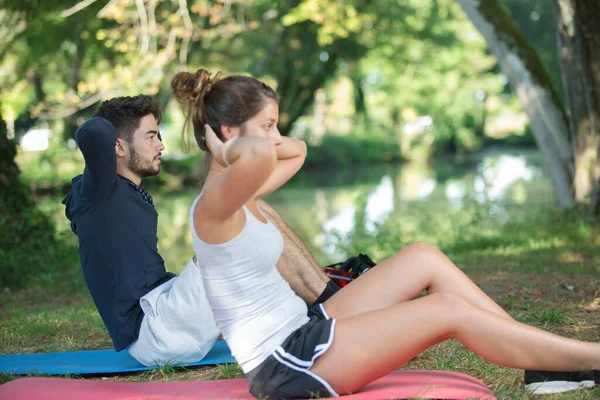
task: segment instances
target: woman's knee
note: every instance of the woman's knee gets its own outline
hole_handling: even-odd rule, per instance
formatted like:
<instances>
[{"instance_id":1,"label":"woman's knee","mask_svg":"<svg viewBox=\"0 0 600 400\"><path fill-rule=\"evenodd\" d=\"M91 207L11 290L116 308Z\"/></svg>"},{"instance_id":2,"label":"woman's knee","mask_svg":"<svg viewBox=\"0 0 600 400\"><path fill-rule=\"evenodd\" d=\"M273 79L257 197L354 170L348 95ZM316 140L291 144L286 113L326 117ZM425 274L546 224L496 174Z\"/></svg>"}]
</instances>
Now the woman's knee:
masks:
<instances>
[{"instance_id":1,"label":"woman's knee","mask_svg":"<svg viewBox=\"0 0 600 400\"><path fill-rule=\"evenodd\" d=\"M410 253L418 255L431 255L440 253L440 250L435 246L429 243L425 242L416 242L408 245L399 251L398 253Z\"/></svg>"},{"instance_id":2,"label":"woman's knee","mask_svg":"<svg viewBox=\"0 0 600 400\"><path fill-rule=\"evenodd\" d=\"M471 310L473 306L459 295L449 292L442 292L444 291L431 294L426 297L439 314L439 322L444 324L450 337L452 337L461 324L464 318Z\"/></svg>"},{"instance_id":3,"label":"woman's knee","mask_svg":"<svg viewBox=\"0 0 600 400\"><path fill-rule=\"evenodd\" d=\"M401 255L408 257L413 260L419 260L421 265L427 266L448 269L446 268L454 269L458 268L454 264L442 251L432 244L425 242L416 242L407 246L398 252L397 255Z\"/></svg>"},{"instance_id":4,"label":"woman's knee","mask_svg":"<svg viewBox=\"0 0 600 400\"><path fill-rule=\"evenodd\" d=\"M403 259L407 262L419 267L420 269L442 267L449 263L441 261L447 259L439 249L430 243L424 242L416 242L408 245L396 253L395 257L399 259Z\"/></svg>"}]
</instances>

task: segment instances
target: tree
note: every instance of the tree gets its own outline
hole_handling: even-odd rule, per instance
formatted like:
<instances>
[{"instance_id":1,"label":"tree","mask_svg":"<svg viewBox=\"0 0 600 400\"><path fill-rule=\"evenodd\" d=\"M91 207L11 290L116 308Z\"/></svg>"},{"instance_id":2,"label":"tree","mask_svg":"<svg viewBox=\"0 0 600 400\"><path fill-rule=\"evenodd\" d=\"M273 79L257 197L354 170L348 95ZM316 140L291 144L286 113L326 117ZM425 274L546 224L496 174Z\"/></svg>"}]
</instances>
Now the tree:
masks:
<instances>
[{"instance_id":1,"label":"tree","mask_svg":"<svg viewBox=\"0 0 600 400\"><path fill-rule=\"evenodd\" d=\"M98 3L68 17L62 14L73 2L62 0L22 2L11 0L4 0L1 22L5 23L10 33L0 47L2 67L6 72L1 78L2 98L8 119L15 122L15 130L23 132L41 121L59 120L65 118L66 127L65 132L67 137L72 137L74 113L97 102L96 93L88 94L87 85L80 86L90 72L98 79L94 64L114 57L114 50L98 39L98 32L113 24L109 21L99 19L94 17L102 5Z\"/></svg>"},{"instance_id":2,"label":"tree","mask_svg":"<svg viewBox=\"0 0 600 400\"><path fill-rule=\"evenodd\" d=\"M0 287L21 287L25 282L25 277L29 274L52 270L54 260L51 254L54 242L54 227L48 217L40 211L36 209L28 190L19 180L19 169L15 162L16 150L15 140L8 138L6 125L0 113L0 227Z\"/></svg>"},{"instance_id":3,"label":"tree","mask_svg":"<svg viewBox=\"0 0 600 400\"><path fill-rule=\"evenodd\" d=\"M572 186L575 169L573 146L568 134L567 118L561 101L551 82L547 72L533 47L511 18L502 4L497 0L457 0L474 25L486 40L490 51L496 56L499 65L520 102L529 119L533 135L542 154L553 185L557 202L560 207L567 207L572 205L574 201Z\"/></svg>"},{"instance_id":4,"label":"tree","mask_svg":"<svg viewBox=\"0 0 600 400\"><path fill-rule=\"evenodd\" d=\"M569 131L574 143L575 174L573 182L576 200L587 214L600 215L600 55L598 51L600 47L600 9L597 4L584 0L554 0L554 6L559 27L558 40L562 76L569 119Z\"/></svg>"},{"instance_id":5,"label":"tree","mask_svg":"<svg viewBox=\"0 0 600 400\"><path fill-rule=\"evenodd\" d=\"M418 2L421 18L411 18L409 13L405 17L407 27L392 28L403 32L391 32L390 27L378 34L378 43L362 61L362 65L371 77L371 83L364 87L371 96L374 92L387 93L376 105L371 104L371 108L380 110L388 107L390 116L388 124L399 125L409 120L401 121L402 110L406 117L429 116L433 122L433 131L421 136L421 140L431 140L431 135L435 135L435 151L475 150L481 143L476 136L477 127L482 125L485 104L480 95L486 94L502 103L500 96L505 88L501 78L495 70L496 62L494 57L486 53L486 44L472 27L466 26L468 19L456 1L438 0L430 3Z\"/></svg>"},{"instance_id":6,"label":"tree","mask_svg":"<svg viewBox=\"0 0 600 400\"><path fill-rule=\"evenodd\" d=\"M554 88L564 101L560 69L560 63L557 48L557 34L558 28L555 15L553 8L548 6L548 0L501 0L515 23L520 29L535 49L542 62L546 68Z\"/></svg>"},{"instance_id":7,"label":"tree","mask_svg":"<svg viewBox=\"0 0 600 400\"><path fill-rule=\"evenodd\" d=\"M367 48L359 41L357 33L371 20L372 16L359 12L351 2L301 1L282 1L271 4L263 12L271 12L279 17L268 23L263 23L262 29L244 37L252 45L247 48L262 57L255 57L251 71L255 76L274 77L280 102L280 129L283 134L288 134L293 124L302 116L307 114L314 101L316 91L325 86L328 81L335 77L341 63L357 61L367 52ZM267 38L267 50L261 49L263 40L257 40L259 34Z\"/></svg>"}]
</instances>

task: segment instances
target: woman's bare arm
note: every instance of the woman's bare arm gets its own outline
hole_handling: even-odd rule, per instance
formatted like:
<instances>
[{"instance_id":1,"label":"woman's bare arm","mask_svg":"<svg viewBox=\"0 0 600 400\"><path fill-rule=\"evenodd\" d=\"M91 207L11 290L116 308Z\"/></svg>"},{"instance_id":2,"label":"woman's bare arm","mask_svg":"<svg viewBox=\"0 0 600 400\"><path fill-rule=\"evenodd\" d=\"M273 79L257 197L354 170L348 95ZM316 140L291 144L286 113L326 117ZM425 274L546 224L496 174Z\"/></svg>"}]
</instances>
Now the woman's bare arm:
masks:
<instances>
[{"instance_id":1,"label":"woman's bare arm","mask_svg":"<svg viewBox=\"0 0 600 400\"><path fill-rule=\"evenodd\" d=\"M281 144L276 146L277 158L277 163L273 171L266 181L256 193L255 199L259 199L273 192L287 182L291 177L295 175L302 166L305 160L307 152L306 144L300 140L287 137L281 137Z\"/></svg>"},{"instance_id":2,"label":"woman's bare arm","mask_svg":"<svg viewBox=\"0 0 600 400\"><path fill-rule=\"evenodd\" d=\"M195 215L201 215L204 222L222 222L229 218L247 202L255 197L256 192L262 187L273 172L277 163L275 143L270 139L252 137L235 139L231 145L226 150L226 154L222 152L224 144L207 125L207 144L216 161L222 165L228 164L232 165L221 175L205 185L203 193L196 206ZM222 160L224 154L227 161Z\"/></svg>"}]
</instances>

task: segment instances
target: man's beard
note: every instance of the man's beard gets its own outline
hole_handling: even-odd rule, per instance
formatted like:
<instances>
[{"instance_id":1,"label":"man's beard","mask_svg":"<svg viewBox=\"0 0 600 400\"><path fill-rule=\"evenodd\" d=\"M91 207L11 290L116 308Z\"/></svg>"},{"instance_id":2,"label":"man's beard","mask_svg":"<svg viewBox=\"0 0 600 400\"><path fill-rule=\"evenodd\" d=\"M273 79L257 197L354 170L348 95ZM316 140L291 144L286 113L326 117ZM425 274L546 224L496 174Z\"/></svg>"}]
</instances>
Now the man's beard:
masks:
<instances>
[{"instance_id":1,"label":"man's beard","mask_svg":"<svg viewBox=\"0 0 600 400\"><path fill-rule=\"evenodd\" d=\"M129 152L130 158L128 167L131 171L135 173L141 177L148 177L157 175L160 171L160 167L154 167L153 163L156 158L153 159L149 162L143 160L137 151L133 147L129 147Z\"/></svg>"}]
</instances>

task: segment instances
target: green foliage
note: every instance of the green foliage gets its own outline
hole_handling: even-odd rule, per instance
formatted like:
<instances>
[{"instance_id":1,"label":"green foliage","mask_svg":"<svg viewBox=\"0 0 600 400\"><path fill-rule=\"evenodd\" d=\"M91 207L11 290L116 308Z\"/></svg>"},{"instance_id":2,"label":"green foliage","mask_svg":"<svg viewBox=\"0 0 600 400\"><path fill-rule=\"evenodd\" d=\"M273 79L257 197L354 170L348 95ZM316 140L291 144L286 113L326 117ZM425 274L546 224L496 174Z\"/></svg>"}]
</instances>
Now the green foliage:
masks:
<instances>
[{"instance_id":1,"label":"green foliage","mask_svg":"<svg viewBox=\"0 0 600 400\"><path fill-rule=\"evenodd\" d=\"M459 208L448 208L443 212L431 212L425 204L413 203L402 213L400 218L389 218L383 223L379 225L376 233L366 232L362 224L358 222L353 232L340 242L340 247L348 254L367 253L377 260L387 258L403 247L414 242L425 241L438 247L452 259L458 262L475 263L474 267L477 272L483 272L492 266L484 264L480 264L475 260L498 257L504 263L506 272L548 273L553 272L567 274L585 273L596 274L595 267L558 261L571 257L564 250L571 248L584 254L594 254L597 246L598 229L592 223L583 221L577 213L564 213L549 209L525 209L517 207L507 207L507 212L510 217L507 221L492 216L494 209L493 204L479 204L472 201ZM358 215L356 220L361 221L364 216Z\"/></svg>"},{"instance_id":2,"label":"green foliage","mask_svg":"<svg viewBox=\"0 0 600 400\"><path fill-rule=\"evenodd\" d=\"M379 45L361 61L361 68L366 76L365 90L369 100L367 108L371 110L371 117L383 125L395 124L402 125L412 122L417 116L428 116L432 118L435 140L430 144L444 152L460 149L473 151L479 148L476 137L476 129L483 130L487 105L477 97L482 96L501 104L505 102L500 97L504 89L503 79L494 71L495 59L486 52L486 44L454 1L440 1L417 7L415 2L416 15L407 15L407 24L417 37L403 35L403 41L383 34L379 39ZM487 110L487 117L504 113L506 106Z\"/></svg>"},{"instance_id":3,"label":"green foliage","mask_svg":"<svg viewBox=\"0 0 600 400\"><path fill-rule=\"evenodd\" d=\"M327 93L325 119L329 125L323 145L310 149L307 167L393 161L419 153L427 157L434 153L475 151L486 145L531 143L528 136L511 137L503 142L485 137L487 120L522 112L514 102L485 43L454 0L359 1L333 2L324 0L278 1L222 0L155 1L139 11L135 2L93 2L77 12L69 11L74 3L64 0L25 2L8 0L0 14L1 30L6 40L0 47L1 57L0 96L4 101L1 113L14 124L17 137L30 127L46 121L65 119L63 139L71 137L79 117L88 117L97 101L111 97L142 92L155 95L167 106L171 98L169 82L175 72L203 67L228 73L252 73L276 87L280 98L280 130L286 135L301 117L311 122L315 92L324 87ZM504 1L510 7L514 20L524 25L531 10L537 11L545 22L525 30L546 60L555 52L554 43L547 29L550 10L542 0ZM431 130L417 138L407 155L401 147L404 126L420 116L431 116L433 123ZM30 168L36 171L24 177L31 182L36 176L65 173L59 168L46 172L42 167L69 156L63 149ZM385 134L367 139L353 139L372 125ZM349 81L349 91L336 93L337 83ZM167 118L176 132L182 120ZM167 181L186 183L186 177ZM512 30L516 25L506 24L505 30ZM347 135L343 140L330 134Z\"/></svg>"},{"instance_id":4,"label":"green foliage","mask_svg":"<svg viewBox=\"0 0 600 400\"><path fill-rule=\"evenodd\" d=\"M319 25L318 38L318 44L322 46L332 44L338 38L347 38L353 33L359 32L366 27L371 27L377 18L374 14L366 13L359 13L354 5L345 3L331 2L324 2L311 0L302 2L282 19L283 24L288 26L305 21L312 21Z\"/></svg>"},{"instance_id":5,"label":"green foliage","mask_svg":"<svg viewBox=\"0 0 600 400\"><path fill-rule=\"evenodd\" d=\"M524 133L520 135L516 134L509 135L504 138L500 139L488 137L484 137L482 143L484 147L490 146L503 146L511 148L536 148L537 146L536 142L529 125L527 125Z\"/></svg>"},{"instance_id":6,"label":"green foliage","mask_svg":"<svg viewBox=\"0 0 600 400\"><path fill-rule=\"evenodd\" d=\"M349 166L359 164L377 163L399 161L399 149L397 143L392 143L382 138L363 138L352 136L348 136L344 137L330 134L325 136L323 143L318 146L310 146L305 163L306 168L316 167L337 166Z\"/></svg>"},{"instance_id":7,"label":"green foliage","mask_svg":"<svg viewBox=\"0 0 600 400\"><path fill-rule=\"evenodd\" d=\"M0 233L0 287L20 288L29 284L31 279L50 285L54 284L58 273L73 266L78 264L77 252L75 248L69 246L61 238L55 238L54 227L46 215L36 208L34 203L26 196L19 196L14 193L8 196L2 196L2 205L0 205L0 225L2 229Z\"/></svg>"},{"instance_id":8,"label":"green foliage","mask_svg":"<svg viewBox=\"0 0 600 400\"><path fill-rule=\"evenodd\" d=\"M0 119L0 155L0 212L0 277L0 287L11 287L15 288L24 286L33 274L39 279L52 279L52 273L57 271L69 263L76 262L73 256L73 249L64 245L54 237L54 227L48 217L35 207L35 203L31 200L28 190L19 180L19 171L14 161L16 153L16 142L7 138L4 122Z\"/></svg>"},{"instance_id":9,"label":"green foliage","mask_svg":"<svg viewBox=\"0 0 600 400\"><path fill-rule=\"evenodd\" d=\"M10 45L2 49L6 56L3 66L9 72L0 79L5 105L5 113L15 120L16 128L24 130L38 119L46 120L66 117L65 137L70 137L77 115L88 115L96 101L114 96L143 92L157 95L165 105L170 100L169 79L183 66L189 70L199 67L255 74L277 87L280 98L281 131L286 135L297 119L310 114L316 90L343 76L350 77L355 88L355 111L393 130L410 120L405 111L433 117L437 136L470 150L477 147L468 128L458 133L468 117L480 123L482 106L474 98L475 93L484 90L492 99L505 89L494 69L494 60L486 53L485 44L476 33L454 0L433 1L375 2L352 1L338 4L322 0L286 1L236 1L225 4L220 1L188 0L184 9L178 2L158 1L154 8L148 7L143 18L133 2L94 3L76 12L70 11L73 2L54 0L38 6L9 0L2 18L9 32L20 32L10 37Z\"/></svg>"}]
</instances>

